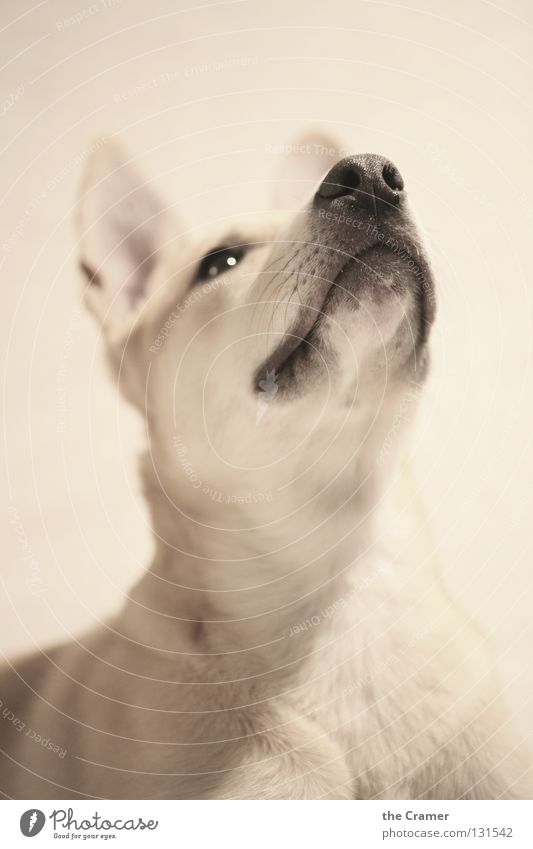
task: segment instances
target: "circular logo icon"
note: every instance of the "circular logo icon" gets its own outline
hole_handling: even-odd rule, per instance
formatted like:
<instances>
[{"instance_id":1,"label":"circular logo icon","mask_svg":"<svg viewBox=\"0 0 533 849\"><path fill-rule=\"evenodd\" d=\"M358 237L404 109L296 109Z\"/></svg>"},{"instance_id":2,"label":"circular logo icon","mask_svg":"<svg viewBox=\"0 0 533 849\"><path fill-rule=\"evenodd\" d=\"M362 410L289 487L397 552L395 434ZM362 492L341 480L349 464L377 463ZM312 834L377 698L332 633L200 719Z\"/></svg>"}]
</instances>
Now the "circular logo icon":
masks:
<instances>
[{"instance_id":1,"label":"circular logo icon","mask_svg":"<svg viewBox=\"0 0 533 849\"><path fill-rule=\"evenodd\" d=\"M45 815L41 810L35 809L29 809L23 813L20 819L20 829L23 835L28 837L32 837L36 835L41 831L45 824L46 819Z\"/></svg>"}]
</instances>

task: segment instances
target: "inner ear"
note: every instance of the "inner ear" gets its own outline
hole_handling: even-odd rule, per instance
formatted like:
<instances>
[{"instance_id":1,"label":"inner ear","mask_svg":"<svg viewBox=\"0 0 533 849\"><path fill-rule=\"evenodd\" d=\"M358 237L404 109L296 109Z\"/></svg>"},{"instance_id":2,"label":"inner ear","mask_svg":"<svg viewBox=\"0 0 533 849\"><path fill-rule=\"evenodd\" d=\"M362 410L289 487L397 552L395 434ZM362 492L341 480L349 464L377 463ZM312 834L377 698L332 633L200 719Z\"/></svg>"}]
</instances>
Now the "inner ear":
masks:
<instances>
[{"instance_id":1,"label":"inner ear","mask_svg":"<svg viewBox=\"0 0 533 849\"><path fill-rule=\"evenodd\" d=\"M157 267L166 243L176 230L172 217L148 181L143 178L128 156L114 141L102 139L89 158L83 180L78 209L78 222L80 253L80 267L88 282L87 301L95 313L105 322L123 323L149 296Z\"/></svg>"},{"instance_id":2,"label":"inner ear","mask_svg":"<svg viewBox=\"0 0 533 849\"><path fill-rule=\"evenodd\" d=\"M325 133L311 131L299 137L287 146L287 152L277 170L275 177L274 208L295 210L301 207L304 202L316 189L321 179L334 164L344 155L339 143Z\"/></svg>"}]
</instances>

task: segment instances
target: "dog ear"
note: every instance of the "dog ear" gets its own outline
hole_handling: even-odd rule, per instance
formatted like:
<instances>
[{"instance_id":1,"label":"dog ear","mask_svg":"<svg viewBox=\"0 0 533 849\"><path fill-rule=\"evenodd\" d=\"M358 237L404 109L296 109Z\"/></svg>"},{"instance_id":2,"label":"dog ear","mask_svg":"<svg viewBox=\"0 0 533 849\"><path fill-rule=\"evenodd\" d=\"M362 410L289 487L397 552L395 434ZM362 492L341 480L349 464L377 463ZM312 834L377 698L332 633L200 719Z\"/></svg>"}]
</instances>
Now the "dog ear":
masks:
<instances>
[{"instance_id":1,"label":"dog ear","mask_svg":"<svg viewBox=\"0 0 533 849\"><path fill-rule=\"evenodd\" d=\"M129 158L116 142L101 138L94 146L88 160L82 184L77 217L80 251L80 266L89 283L86 293L86 301L91 309L108 329L127 325L149 295L165 243L171 236L171 216L150 186L139 174Z\"/></svg>"},{"instance_id":2,"label":"dog ear","mask_svg":"<svg viewBox=\"0 0 533 849\"><path fill-rule=\"evenodd\" d=\"M280 209L297 209L316 189L320 181L328 171L344 155L338 143L323 132L310 132L298 138L292 143L286 146L286 154L279 167L275 179L274 207Z\"/></svg>"}]
</instances>

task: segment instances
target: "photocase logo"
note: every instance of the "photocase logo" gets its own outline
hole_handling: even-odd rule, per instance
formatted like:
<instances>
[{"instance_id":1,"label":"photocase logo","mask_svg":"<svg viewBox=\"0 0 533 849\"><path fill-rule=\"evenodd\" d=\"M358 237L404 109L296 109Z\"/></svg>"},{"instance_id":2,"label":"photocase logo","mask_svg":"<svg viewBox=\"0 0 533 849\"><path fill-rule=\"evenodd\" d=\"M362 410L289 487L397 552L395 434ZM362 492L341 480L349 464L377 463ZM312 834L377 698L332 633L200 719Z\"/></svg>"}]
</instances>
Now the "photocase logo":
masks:
<instances>
[{"instance_id":1,"label":"photocase logo","mask_svg":"<svg viewBox=\"0 0 533 849\"><path fill-rule=\"evenodd\" d=\"M46 818L44 813L37 809L30 809L23 813L20 819L20 829L23 835L28 837L32 837L40 833L45 824Z\"/></svg>"},{"instance_id":2,"label":"photocase logo","mask_svg":"<svg viewBox=\"0 0 533 849\"><path fill-rule=\"evenodd\" d=\"M275 368L267 372L266 379L259 381L259 385L260 393L257 398L256 421L256 427L260 423L266 412L269 404L277 393L279 388L276 382L278 377L275 372Z\"/></svg>"}]
</instances>

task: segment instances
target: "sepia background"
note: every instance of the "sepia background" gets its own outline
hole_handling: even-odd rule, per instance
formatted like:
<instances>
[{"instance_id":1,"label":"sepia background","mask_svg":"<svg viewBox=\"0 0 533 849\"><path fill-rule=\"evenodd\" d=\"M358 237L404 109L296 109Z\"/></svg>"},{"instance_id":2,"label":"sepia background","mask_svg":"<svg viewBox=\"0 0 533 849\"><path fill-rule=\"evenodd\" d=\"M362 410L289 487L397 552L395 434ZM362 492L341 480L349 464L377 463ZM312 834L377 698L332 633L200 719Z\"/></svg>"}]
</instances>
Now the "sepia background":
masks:
<instances>
[{"instance_id":1,"label":"sepia background","mask_svg":"<svg viewBox=\"0 0 533 849\"><path fill-rule=\"evenodd\" d=\"M3 0L0 25L0 109L1 145L0 238L4 461L0 648L8 656L76 635L116 608L128 586L148 563L151 549L148 521L136 476L137 456L143 443L141 421L117 397L106 375L97 328L81 307L72 211L86 150L101 133L118 134L192 229L230 214L267 207L281 147L309 126L325 129L347 150L382 153L399 165L431 250L438 280L439 316L433 339L433 368L412 447L416 473L431 521L443 574L452 593L491 634L508 695L525 730L533 731L532 607L533 603L533 373L531 364L533 179L532 174L533 7L525 0L503 2L340 0L317 4L299 0L235 0L202 4L184 0L120 0L25 2Z\"/></svg>"}]
</instances>

